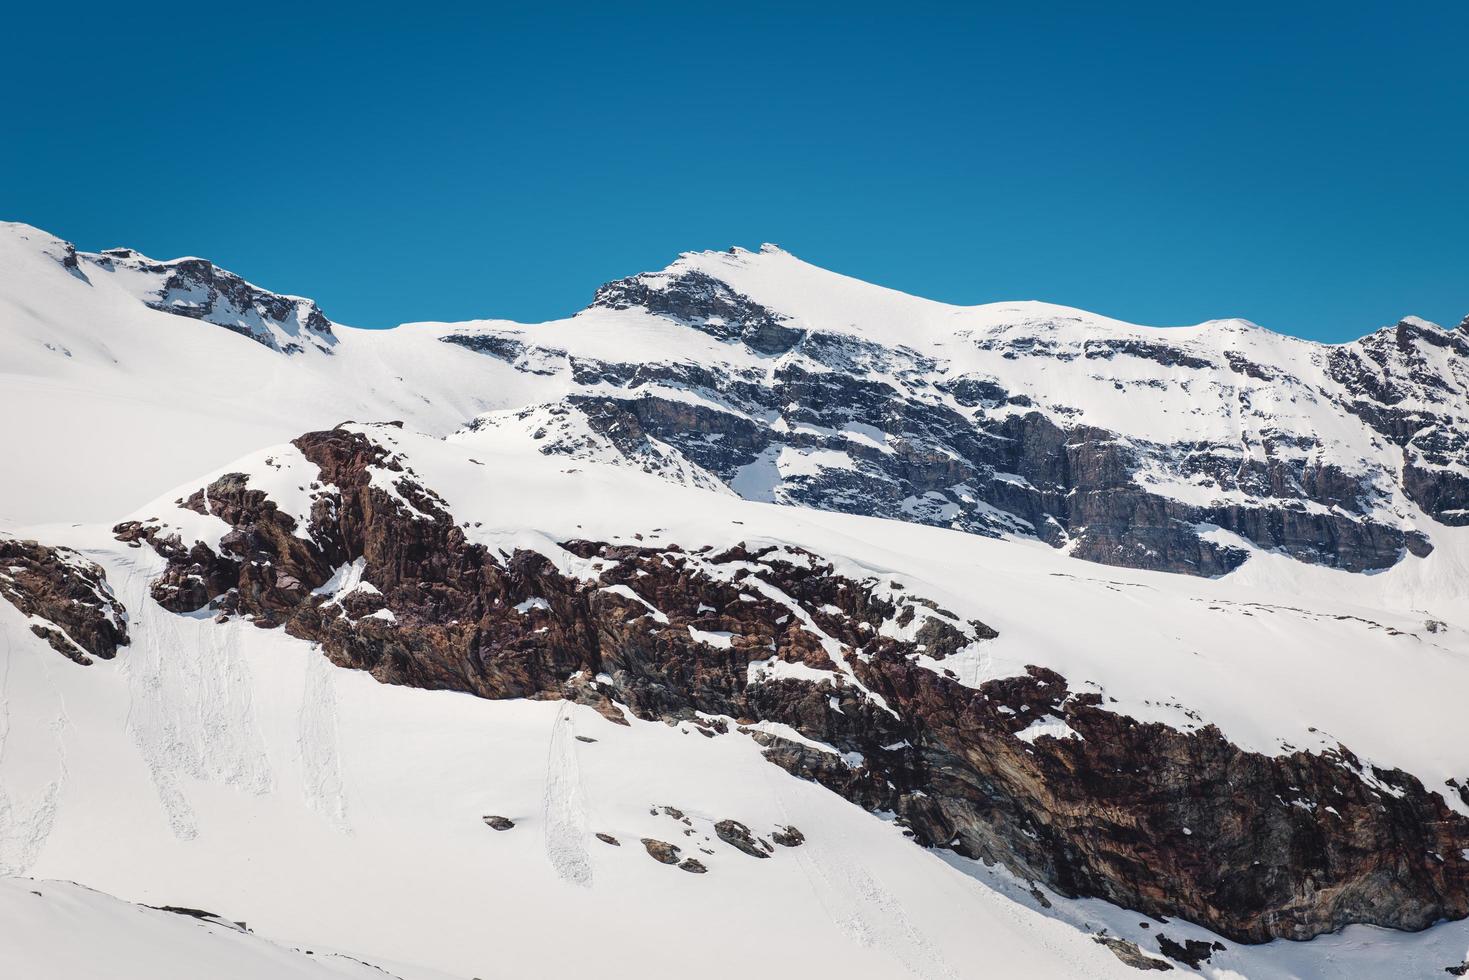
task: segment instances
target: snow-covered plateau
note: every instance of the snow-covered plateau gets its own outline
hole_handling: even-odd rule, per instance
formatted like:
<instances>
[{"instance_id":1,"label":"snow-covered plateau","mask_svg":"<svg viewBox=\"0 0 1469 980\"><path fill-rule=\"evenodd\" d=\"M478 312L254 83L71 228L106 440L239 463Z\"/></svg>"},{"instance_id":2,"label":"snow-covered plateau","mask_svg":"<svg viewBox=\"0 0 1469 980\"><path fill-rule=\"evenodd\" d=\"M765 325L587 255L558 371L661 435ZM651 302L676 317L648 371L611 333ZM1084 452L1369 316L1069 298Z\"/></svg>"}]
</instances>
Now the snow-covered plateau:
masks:
<instances>
[{"instance_id":1,"label":"snow-covered plateau","mask_svg":"<svg viewBox=\"0 0 1469 980\"><path fill-rule=\"evenodd\" d=\"M361 330L334 323L311 300L274 294L198 258L159 262L122 248L90 255L27 225L0 228L0 766L0 977L48 978L501 977L1128 977L1143 969L1222 978L1368 978L1469 975L1469 325L1447 330L1411 317L1347 345L1314 345L1240 321L1148 328L1035 302L949 307L825 272L775 248L683 255L669 268L604 285L581 313L552 323L475 322Z\"/></svg>"}]
</instances>

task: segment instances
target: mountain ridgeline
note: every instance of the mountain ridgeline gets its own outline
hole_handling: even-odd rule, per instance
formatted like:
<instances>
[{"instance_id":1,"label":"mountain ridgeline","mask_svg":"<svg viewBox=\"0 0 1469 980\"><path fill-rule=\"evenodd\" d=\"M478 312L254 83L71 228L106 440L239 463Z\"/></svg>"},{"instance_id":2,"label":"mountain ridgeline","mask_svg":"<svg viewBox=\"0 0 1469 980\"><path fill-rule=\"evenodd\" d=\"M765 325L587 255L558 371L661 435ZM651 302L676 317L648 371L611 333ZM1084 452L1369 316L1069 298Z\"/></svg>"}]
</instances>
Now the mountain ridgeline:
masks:
<instances>
[{"instance_id":1,"label":"mountain ridgeline","mask_svg":"<svg viewBox=\"0 0 1469 980\"><path fill-rule=\"evenodd\" d=\"M314 411L332 403L318 375L376 393L398 388L390 410L426 431L496 429L545 453L633 466L678 482L768 501L1039 540L1091 562L1209 576L1227 574L1257 549L1352 572L1371 572L1431 552L1433 527L1469 525L1469 319L1449 331L1412 316L1343 346L1310 343L1233 319L1177 328L1139 327L1065 307L1029 302L956 308L829 273L774 247L685 254L666 269L608 283L573 317L532 326L496 321L406 325L391 331L362 331L333 324L312 301L270 293L199 258L158 262L125 248L89 255L51 238L49 255L91 286L106 278L152 309L213 323L285 355ZM451 385L453 401L490 409L456 415L424 389ZM415 340L413 362L393 362L380 347ZM340 398L339 421L363 411L365 399Z\"/></svg>"},{"instance_id":2,"label":"mountain ridgeline","mask_svg":"<svg viewBox=\"0 0 1469 980\"><path fill-rule=\"evenodd\" d=\"M1427 527L1469 523L1469 321L1450 332L1411 317L1354 343L1331 347L1286 338L1235 320L1172 330L1133 328L1040 303L954 312L940 332L919 300L893 311L878 303L867 323L831 322L766 306L708 270L732 269L731 279L796 260L770 250L684 260L669 270L602 286L589 311L637 311L669 320L719 341L713 352L622 360L588 355L529 329L465 330L442 339L503 359L521 371L564 378L570 390L555 401L477 420L476 426L521 426L548 453L620 459L687 482L727 487L747 497L958 528L975 534L1035 536L1080 558L1109 564L1205 575L1225 574L1246 560L1250 546L1353 572L1377 570L1432 549Z\"/></svg>"}]
</instances>

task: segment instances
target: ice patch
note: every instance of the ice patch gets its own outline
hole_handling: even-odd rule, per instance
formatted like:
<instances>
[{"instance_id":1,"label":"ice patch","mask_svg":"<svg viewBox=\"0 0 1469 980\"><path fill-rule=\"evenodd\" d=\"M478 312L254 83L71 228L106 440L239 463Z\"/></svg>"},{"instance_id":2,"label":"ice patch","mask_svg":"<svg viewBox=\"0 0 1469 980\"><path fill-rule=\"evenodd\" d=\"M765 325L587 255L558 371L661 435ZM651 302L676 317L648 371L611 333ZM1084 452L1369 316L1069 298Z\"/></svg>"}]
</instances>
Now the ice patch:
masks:
<instances>
[{"instance_id":1,"label":"ice patch","mask_svg":"<svg viewBox=\"0 0 1469 980\"><path fill-rule=\"evenodd\" d=\"M1049 714L1035 720L1023 730L1015 734L1015 737L1025 742L1033 744L1037 739L1044 736L1059 739L1071 739L1082 740L1082 736L1071 728L1064 719Z\"/></svg>"}]
</instances>

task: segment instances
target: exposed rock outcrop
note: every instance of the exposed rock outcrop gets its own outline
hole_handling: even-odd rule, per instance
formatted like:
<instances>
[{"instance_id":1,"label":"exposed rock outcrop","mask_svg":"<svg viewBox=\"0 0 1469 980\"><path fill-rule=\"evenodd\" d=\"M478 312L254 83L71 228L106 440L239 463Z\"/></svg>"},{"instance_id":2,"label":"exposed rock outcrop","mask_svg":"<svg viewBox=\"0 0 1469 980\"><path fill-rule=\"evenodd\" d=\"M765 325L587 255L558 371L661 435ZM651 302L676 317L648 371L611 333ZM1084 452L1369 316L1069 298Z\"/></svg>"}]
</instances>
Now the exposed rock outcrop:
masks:
<instances>
[{"instance_id":1,"label":"exposed rock outcrop","mask_svg":"<svg viewBox=\"0 0 1469 980\"><path fill-rule=\"evenodd\" d=\"M1129 966L1142 971L1170 971L1175 968L1166 961L1152 957L1143 952L1137 944L1121 938L1105 935L1094 936L1095 942L1108 948L1120 961Z\"/></svg>"},{"instance_id":2,"label":"exposed rock outcrop","mask_svg":"<svg viewBox=\"0 0 1469 980\"><path fill-rule=\"evenodd\" d=\"M610 309L640 308L678 320L723 340L739 340L762 354L778 354L790 349L803 335L803 331L786 325L784 317L759 305L720 280L698 271L685 271L674 276L644 274L606 284L597 290L592 305Z\"/></svg>"},{"instance_id":3,"label":"exposed rock outcrop","mask_svg":"<svg viewBox=\"0 0 1469 980\"><path fill-rule=\"evenodd\" d=\"M30 631L47 641L54 650L82 665L94 663L93 658L110 659L128 642L127 613L107 583L105 573L99 566L69 548L51 547L33 541L0 537L0 595L30 619Z\"/></svg>"},{"instance_id":4,"label":"exposed rock outcrop","mask_svg":"<svg viewBox=\"0 0 1469 980\"><path fill-rule=\"evenodd\" d=\"M1242 942L1310 937L1357 921L1410 929L1469 914L1469 822L1409 774L1364 765L1348 748L1270 756L1241 750L1211 726L1185 730L1127 718L1049 669L968 686L931 665L995 634L881 578L848 579L817 555L787 547L682 549L573 540L559 546L585 572L570 578L538 550L494 553L468 539L441 499L366 432L345 428L302 436L295 444L321 473L306 529L240 474L229 474L184 502L230 524L217 552L151 521L118 526L119 536L152 545L169 562L152 595L167 608L188 613L213 603L315 642L339 665L366 670L383 682L465 691L485 697L571 698L621 721L624 709L641 718L690 722L712 737L734 726L761 744L770 761L868 808L894 812L921 843L1004 865L1066 894L1098 896L1157 916L1182 916ZM647 838L643 844L659 861L678 862L676 846ZM327 584L350 565L363 587L332 589ZM754 836L731 821L719 837L731 843ZM760 728L765 721L791 726L801 741Z\"/></svg>"},{"instance_id":5,"label":"exposed rock outcrop","mask_svg":"<svg viewBox=\"0 0 1469 980\"><path fill-rule=\"evenodd\" d=\"M640 840L650 857L662 864L675 865L679 863L678 854L682 848L667 842L650 838L644 838Z\"/></svg>"},{"instance_id":6,"label":"exposed rock outcrop","mask_svg":"<svg viewBox=\"0 0 1469 980\"><path fill-rule=\"evenodd\" d=\"M769 857L773 847L767 842L753 835L747 826L735 820L722 820L715 824L716 835L724 842L750 856L763 859Z\"/></svg>"},{"instance_id":7,"label":"exposed rock outcrop","mask_svg":"<svg viewBox=\"0 0 1469 980\"><path fill-rule=\"evenodd\" d=\"M83 256L88 268L100 273L118 273L120 283L153 309L211 323L243 335L267 347L291 355L310 349L330 354L338 341L331 322L312 300L274 293L256 286L206 260L192 257L159 262L126 247Z\"/></svg>"},{"instance_id":8,"label":"exposed rock outcrop","mask_svg":"<svg viewBox=\"0 0 1469 980\"><path fill-rule=\"evenodd\" d=\"M1374 430L1403 450L1402 488L1408 497L1444 524L1459 526L1469 524L1469 425L1465 395L1469 388L1469 333L1463 328L1447 332L1415 318L1408 318L1349 345L1333 349L1328 363L1331 376L1347 391L1346 407Z\"/></svg>"},{"instance_id":9,"label":"exposed rock outcrop","mask_svg":"<svg viewBox=\"0 0 1469 980\"><path fill-rule=\"evenodd\" d=\"M772 839L775 843L785 847L797 847L805 843L805 836L800 830L790 825L777 829L772 835Z\"/></svg>"},{"instance_id":10,"label":"exposed rock outcrop","mask_svg":"<svg viewBox=\"0 0 1469 980\"><path fill-rule=\"evenodd\" d=\"M926 839L978 857L1024 867L1065 894L1094 894L1155 915L1180 914L1235 939L1307 938L1353 920L1418 930L1441 918L1469 915L1469 861L1463 854L1469 823L1411 776L1366 767L1344 747L1321 754L1302 752L1273 757L1242 751L1209 726L1187 733L1105 711L1099 695L1074 693L1056 673L1032 667L1029 676L988 682L971 695L950 680L888 656L873 662L872 688L924 718L927 729L923 768L933 781L922 798L902 800L900 812Z\"/></svg>"},{"instance_id":11,"label":"exposed rock outcrop","mask_svg":"<svg viewBox=\"0 0 1469 980\"><path fill-rule=\"evenodd\" d=\"M1159 932L1156 938L1160 951L1167 957L1197 970L1201 968L1202 964L1210 960L1214 952L1223 950L1224 946L1217 942L1211 943L1207 941L1190 939L1180 943Z\"/></svg>"}]
</instances>

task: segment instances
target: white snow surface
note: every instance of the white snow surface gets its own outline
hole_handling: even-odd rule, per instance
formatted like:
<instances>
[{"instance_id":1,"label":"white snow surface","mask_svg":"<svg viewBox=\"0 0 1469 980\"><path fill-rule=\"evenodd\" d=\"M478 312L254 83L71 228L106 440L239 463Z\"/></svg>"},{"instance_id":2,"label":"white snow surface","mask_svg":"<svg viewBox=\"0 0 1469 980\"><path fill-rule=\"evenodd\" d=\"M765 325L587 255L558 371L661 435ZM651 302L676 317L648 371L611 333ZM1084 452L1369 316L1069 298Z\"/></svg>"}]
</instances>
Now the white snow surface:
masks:
<instances>
[{"instance_id":1,"label":"white snow surface","mask_svg":"<svg viewBox=\"0 0 1469 980\"><path fill-rule=\"evenodd\" d=\"M295 947L272 942L247 932L249 926L216 917L203 918L129 903L70 882L0 877L0 977L58 980L286 980L449 980L448 974L390 963L370 963L345 952L307 945Z\"/></svg>"}]
</instances>

